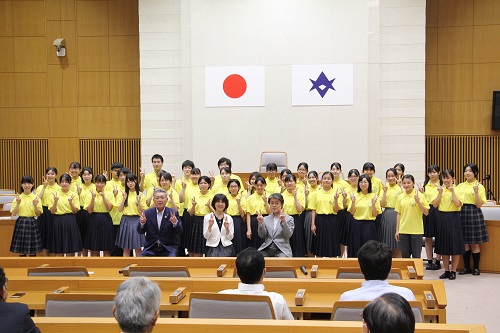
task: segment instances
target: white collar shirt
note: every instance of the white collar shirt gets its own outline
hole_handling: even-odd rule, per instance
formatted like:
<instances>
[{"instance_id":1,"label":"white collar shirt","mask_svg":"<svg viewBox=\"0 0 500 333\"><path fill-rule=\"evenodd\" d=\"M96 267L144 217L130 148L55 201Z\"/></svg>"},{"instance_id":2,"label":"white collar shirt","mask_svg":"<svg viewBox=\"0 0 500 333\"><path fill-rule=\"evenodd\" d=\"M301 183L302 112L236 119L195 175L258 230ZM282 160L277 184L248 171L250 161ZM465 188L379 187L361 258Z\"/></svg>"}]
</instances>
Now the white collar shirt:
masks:
<instances>
[{"instance_id":1,"label":"white collar shirt","mask_svg":"<svg viewBox=\"0 0 500 333\"><path fill-rule=\"evenodd\" d=\"M241 294L262 295L269 296L273 305L274 311L275 311L276 319L283 320L294 320L294 319L284 297L280 294L273 292L268 292L264 290L264 284L252 284L238 283L238 289L234 289L224 290L219 293L232 294Z\"/></svg>"},{"instance_id":2,"label":"white collar shirt","mask_svg":"<svg viewBox=\"0 0 500 333\"><path fill-rule=\"evenodd\" d=\"M340 300L353 301L370 301L384 294L389 292L396 293L400 295L409 301L415 300L415 297L412 291L408 288L390 285L387 280L367 280L362 282L362 286L359 288L345 292L341 295Z\"/></svg>"}]
</instances>

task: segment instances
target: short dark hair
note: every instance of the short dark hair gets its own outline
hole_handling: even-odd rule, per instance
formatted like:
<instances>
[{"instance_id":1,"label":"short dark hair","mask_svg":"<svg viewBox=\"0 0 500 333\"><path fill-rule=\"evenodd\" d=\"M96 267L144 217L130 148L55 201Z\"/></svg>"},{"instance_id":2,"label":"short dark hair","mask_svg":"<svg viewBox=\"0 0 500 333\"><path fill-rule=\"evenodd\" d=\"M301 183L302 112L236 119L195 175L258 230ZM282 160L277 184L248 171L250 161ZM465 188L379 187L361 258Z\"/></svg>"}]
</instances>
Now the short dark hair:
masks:
<instances>
[{"instance_id":1,"label":"short dark hair","mask_svg":"<svg viewBox=\"0 0 500 333\"><path fill-rule=\"evenodd\" d=\"M282 170L281 169L280 176L281 177L283 177L284 174L288 175L293 173L292 172L290 169L286 168Z\"/></svg>"},{"instance_id":2,"label":"short dark hair","mask_svg":"<svg viewBox=\"0 0 500 333\"><path fill-rule=\"evenodd\" d=\"M232 167L232 163L230 159L228 158L222 157L218 160L217 164L219 168L222 163L226 163L230 168Z\"/></svg>"},{"instance_id":3,"label":"short dark hair","mask_svg":"<svg viewBox=\"0 0 500 333\"><path fill-rule=\"evenodd\" d=\"M164 170L159 170L157 174L158 183L163 178L172 182L172 178L171 174Z\"/></svg>"},{"instance_id":4,"label":"short dark hair","mask_svg":"<svg viewBox=\"0 0 500 333\"><path fill-rule=\"evenodd\" d=\"M363 319L371 333L413 333L415 330L415 317L407 300L398 294L394 293L386 293L370 302L363 310L362 315Z\"/></svg>"},{"instance_id":5,"label":"short dark hair","mask_svg":"<svg viewBox=\"0 0 500 333\"><path fill-rule=\"evenodd\" d=\"M220 167L220 172L224 171L230 174L232 174L231 168L229 167L222 167L221 169Z\"/></svg>"},{"instance_id":6,"label":"short dark hair","mask_svg":"<svg viewBox=\"0 0 500 333\"><path fill-rule=\"evenodd\" d=\"M211 187L211 181L209 177L204 175L202 176L198 179L198 186L202 180L203 181L204 181L208 183L208 189L212 188Z\"/></svg>"},{"instance_id":7,"label":"short dark hair","mask_svg":"<svg viewBox=\"0 0 500 333\"><path fill-rule=\"evenodd\" d=\"M102 175L98 175L95 179L96 184L98 182L102 182L106 183L107 181L106 177L105 176L101 174Z\"/></svg>"},{"instance_id":8,"label":"short dark hair","mask_svg":"<svg viewBox=\"0 0 500 333\"><path fill-rule=\"evenodd\" d=\"M306 170L306 173L309 169L308 163L304 162L300 162L297 167L297 171L302 165Z\"/></svg>"},{"instance_id":9,"label":"short dark hair","mask_svg":"<svg viewBox=\"0 0 500 333\"><path fill-rule=\"evenodd\" d=\"M266 172L269 171L277 171L277 165L274 163L268 163L266 167Z\"/></svg>"},{"instance_id":10,"label":"short dark hair","mask_svg":"<svg viewBox=\"0 0 500 333\"><path fill-rule=\"evenodd\" d=\"M384 243L380 243L374 240L370 240L361 247L358 252L358 261L362 272L366 280L386 280L391 269L392 263L392 253L390 247Z\"/></svg>"},{"instance_id":11,"label":"short dark hair","mask_svg":"<svg viewBox=\"0 0 500 333\"><path fill-rule=\"evenodd\" d=\"M258 184L256 183L260 182L265 185L267 185L266 182L266 181L261 175L259 178L258 176L255 180L255 184Z\"/></svg>"},{"instance_id":12,"label":"short dark hair","mask_svg":"<svg viewBox=\"0 0 500 333\"><path fill-rule=\"evenodd\" d=\"M154 159L160 159L163 164L164 161L163 156L159 154L154 154L151 159L151 161L152 163Z\"/></svg>"},{"instance_id":13,"label":"short dark hair","mask_svg":"<svg viewBox=\"0 0 500 333\"><path fill-rule=\"evenodd\" d=\"M72 180L71 176L69 174L65 173L61 175L59 180L62 184L63 179L64 180L71 184Z\"/></svg>"},{"instance_id":14,"label":"short dark hair","mask_svg":"<svg viewBox=\"0 0 500 333\"><path fill-rule=\"evenodd\" d=\"M415 182L415 181L414 177L410 174L407 174L403 176L403 180L406 179L410 179L414 184Z\"/></svg>"},{"instance_id":15,"label":"short dark hair","mask_svg":"<svg viewBox=\"0 0 500 333\"><path fill-rule=\"evenodd\" d=\"M132 172L131 171L130 169L126 167L122 167L118 172L118 175L122 174L126 175Z\"/></svg>"},{"instance_id":16,"label":"short dark hair","mask_svg":"<svg viewBox=\"0 0 500 333\"><path fill-rule=\"evenodd\" d=\"M280 201L282 206L284 203L284 199L281 193L275 193L271 194L268 198L268 202L270 205L271 199L276 199Z\"/></svg>"},{"instance_id":17,"label":"short dark hair","mask_svg":"<svg viewBox=\"0 0 500 333\"><path fill-rule=\"evenodd\" d=\"M58 173L58 172L56 168L54 167L49 167L45 170L45 174L46 174L50 171L53 171L55 174L56 176Z\"/></svg>"},{"instance_id":18,"label":"short dark hair","mask_svg":"<svg viewBox=\"0 0 500 333\"><path fill-rule=\"evenodd\" d=\"M330 167L330 171L331 170L335 167L339 170L343 169L342 168L340 163L338 162L333 162Z\"/></svg>"},{"instance_id":19,"label":"short dark hair","mask_svg":"<svg viewBox=\"0 0 500 333\"><path fill-rule=\"evenodd\" d=\"M356 169L351 169L350 171L349 169L348 176L349 177L354 174L355 176L359 177L360 175L359 171Z\"/></svg>"},{"instance_id":20,"label":"short dark hair","mask_svg":"<svg viewBox=\"0 0 500 333\"><path fill-rule=\"evenodd\" d=\"M186 160L182 163L181 167L182 169L189 166L192 168L196 167L195 166L194 162L190 160Z\"/></svg>"},{"instance_id":21,"label":"short dark hair","mask_svg":"<svg viewBox=\"0 0 500 333\"><path fill-rule=\"evenodd\" d=\"M386 179L389 172L393 172L394 177L397 177L397 172L395 168L388 168L386 171Z\"/></svg>"},{"instance_id":22,"label":"short dark hair","mask_svg":"<svg viewBox=\"0 0 500 333\"><path fill-rule=\"evenodd\" d=\"M121 169L125 166L120 162L114 162L111 166L111 170L116 169Z\"/></svg>"},{"instance_id":23,"label":"short dark hair","mask_svg":"<svg viewBox=\"0 0 500 333\"><path fill-rule=\"evenodd\" d=\"M265 266L265 262L263 254L256 249L251 247L249 247L240 252L236 259L236 267L238 275L242 283L249 284L255 284L259 283L263 274Z\"/></svg>"},{"instance_id":24,"label":"short dark hair","mask_svg":"<svg viewBox=\"0 0 500 333\"><path fill-rule=\"evenodd\" d=\"M238 186L239 190L241 188L241 184L239 180L237 179L230 179L228 182L227 186L229 190L230 185L233 183L234 183Z\"/></svg>"},{"instance_id":25,"label":"short dark hair","mask_svg":"<svg viewBox=\"0 0 500 333\"><path fill-rule=\"evenodd\" d=\"M464 166L463 171L464 173L468 166L469 168L470 166L472 173L473 171L474 176L477 177L478 175L479 170L477 165L474 163L468 163Z\"/></svg>"},{"instance_id":26,"label":"short dark hair","mask_svg":"<svg viewBox=\"0 0 500 333\"><path fill-rule=\"evenodd\" d=\"M371 170L375 171L375 167L373 163L369 162L365 162L362 169L363 171L367 170Z\"/></svg>"},{"instance_id":27,"label":"short dark hair","mask_svg":"<svg viewBox=\"0 0 500 333\"><path fill-rule=\"evenodd\" d=\"M80 163L75 161L76 162L71 162L69 166L69 168L81 169L81 167Z\"/></svg>"},{"instance_id":28,"label":"short dark hair","mask_svg":"<svg viewBox=\"0 0 500 333\"><path fill-rule=\"evenodd\" d=\"M23 193L24 191L23 187L22 189L22 184L25 183L29 183L33 185L34 185L34 181L32 176L30 175L24 175L21 180L20 193ZM33 191L33 187L32 186L31 192Z\"/></svg>"},{"instance_id":29,"label":"short dark hair","mask_svg":"<svg viewBox=\"0 0 500 333\"><path fill-rule=\"evenodd\" d=\"M292 174L288 174L285 178L285 182L289 182L287 181L294 180L292 181L297 182L296 177L292 172Z\"/></svg>"},{"instance_id":30,"label":"short dark hair","mask_svg":"<svg viewBox=\"0 0 500 333\"><path fill-rule=\"evenodd\" d=\"M224 212L228 207L228 200L226 196L226 195L219 193L217 194L215 194L211 202L211 205L214 210L216 209L215 206L216 203L219 202L223 202L225 205Z\"/></svg>"}]
</instances>

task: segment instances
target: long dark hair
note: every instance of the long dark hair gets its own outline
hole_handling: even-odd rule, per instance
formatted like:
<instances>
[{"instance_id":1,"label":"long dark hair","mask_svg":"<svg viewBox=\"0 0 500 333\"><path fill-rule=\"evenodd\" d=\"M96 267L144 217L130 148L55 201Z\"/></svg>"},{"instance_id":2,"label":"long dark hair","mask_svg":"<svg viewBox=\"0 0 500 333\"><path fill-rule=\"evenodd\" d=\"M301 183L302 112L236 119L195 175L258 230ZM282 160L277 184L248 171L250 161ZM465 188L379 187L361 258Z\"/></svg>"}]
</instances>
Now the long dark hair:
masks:
<instances>
[{"instance_id":1,"label":"long dark hair","mask_svg":"<svg viewBox=\"0 0 500 333\"><path fill-rule=\"evenodd\" d=\"M426 184L427 186L428 182L429 184L430 178L428 175L431 171L435 171L438 173L439 177L439 181L440 185L443 185L442 176L440 172L440 168L438 165L434 164L432 165L431 165L427 168L427 172L423 186L425 191Z\"/></svg>"},{"instance_id":2,"label":"long dark hair","mask_svg":"<svg viewBox=\"0 0 500 333\"><path fill-rule=\"evenodd\" d=\"M124 206L127 207L128 205L128 198L130 189L129 188L126 183L129 181L135 181L135 191L138 196L140 191L140 190L137 176L133 173L131 172L126 175L125 185L125 189L127 196L127 200L125 200Z\"/></svg>"},{"instance_id":3,"label":"long dark hair","mask_svg":"<svg viewBox=\"0 0 500 333\"><path fill-rule=\"evenodd\" d=\"M362 179L367 179L369 185L368 188L368 193L372 193L372 185L371 181L370 176L366 174L363 174L359 176L358 185L358 191L356 192L362 192L362 191L359 184L361 183Z\"/></svg>"}]
</instances>

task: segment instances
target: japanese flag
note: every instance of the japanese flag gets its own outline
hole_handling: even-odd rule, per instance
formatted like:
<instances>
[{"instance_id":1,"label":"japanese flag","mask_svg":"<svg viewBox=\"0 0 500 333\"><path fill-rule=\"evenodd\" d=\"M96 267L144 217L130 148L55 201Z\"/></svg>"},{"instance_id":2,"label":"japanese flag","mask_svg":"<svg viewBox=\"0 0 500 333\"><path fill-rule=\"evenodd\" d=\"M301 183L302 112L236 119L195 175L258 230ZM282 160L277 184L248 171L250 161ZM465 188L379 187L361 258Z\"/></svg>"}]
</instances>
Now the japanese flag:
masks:
<instances>
[{"instance_id":1,"label":"japanese flag","mask_svg":"<svg viewBox=\"0 0 500 333\"><path fill-rule=\"evenodd\" d=\"M321 65L296 65L292 66L292 105L353 105L353 64L323 64Z\"/></svg>"},{"instance_id":2,"label":"japanese flag","mask_svg":"<svg viewBox=\"0 0 500 333\"><path fill-rule=\"evenodd\" d=\"M205 107L211 107L240 106L265 106L265 71L264 66L224 66L220 67L205 67Z\"/></svg>"}]
</instances>

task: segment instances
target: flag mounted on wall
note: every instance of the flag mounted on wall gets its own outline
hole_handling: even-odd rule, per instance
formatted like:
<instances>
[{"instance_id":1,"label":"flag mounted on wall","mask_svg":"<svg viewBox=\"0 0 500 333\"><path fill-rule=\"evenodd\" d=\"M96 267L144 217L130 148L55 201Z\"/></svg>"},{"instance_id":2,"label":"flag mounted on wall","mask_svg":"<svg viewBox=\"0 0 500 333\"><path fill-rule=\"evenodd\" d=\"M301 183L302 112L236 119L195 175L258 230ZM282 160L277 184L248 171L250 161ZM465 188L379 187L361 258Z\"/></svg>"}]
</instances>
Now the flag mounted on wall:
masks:
<instances>
[{"instance_id":1,"label":"flag mounted on wall","mask_svg":"<svg viewBox=\"0 0 500 333\"><path fill-rule=\"evenodd\" d=\"M321 65L296 65L292 66L292 105L296 106L305 105L353 105L353 64L323 64Z\"/></svg>"},{"instance_id":2,"label":"flag mounted on wall","mask_svg":"<svg viewBox=\"0 0 500 333\"><path fill-rule=\"evenodd\" d=\"M265 106L265 66L221 66L219 67L205 67L205 107L211 107L242 106Z\"/></svg>"}]
</instances>

